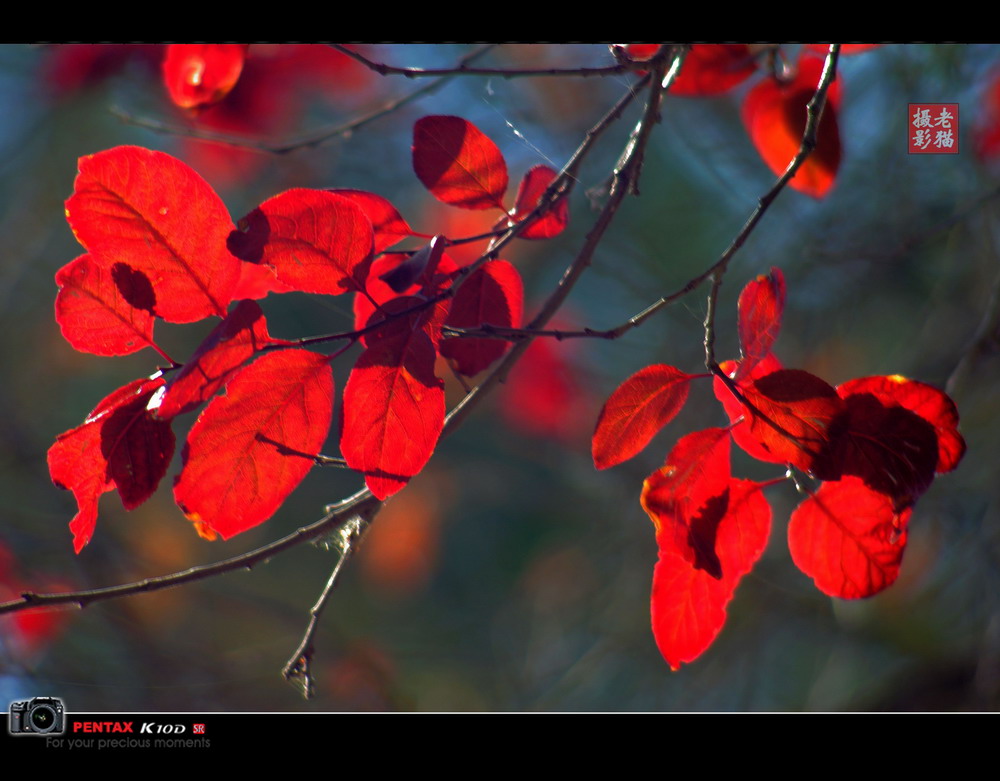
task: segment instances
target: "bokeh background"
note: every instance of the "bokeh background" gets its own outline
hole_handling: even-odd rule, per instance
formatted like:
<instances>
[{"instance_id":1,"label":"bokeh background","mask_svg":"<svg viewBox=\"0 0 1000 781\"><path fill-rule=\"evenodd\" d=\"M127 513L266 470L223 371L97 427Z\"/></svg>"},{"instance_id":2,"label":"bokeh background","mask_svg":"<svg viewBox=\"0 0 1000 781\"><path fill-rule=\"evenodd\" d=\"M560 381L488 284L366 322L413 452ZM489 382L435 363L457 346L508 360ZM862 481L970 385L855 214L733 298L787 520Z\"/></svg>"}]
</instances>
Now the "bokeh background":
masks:
<instances>
[{"instance_id":1,"label":"bokeh background","mask_svg":"<svg viewBox=\"0 0 1000 781\"><path fill-rule=\"evenodd\" d=\"M901 575L895 586L873 599L848 603L823 596L790 562L784 532L798 497L786 484L767 490L774 516L770 547L738 590L721 636L699 660L672 674L655 647L649 625L649 591L656 550L652 526L638 503L641 485L681 435L726 420L707 387L694 389L687 407L637 458L604 473L593 470L588 443L601 403L625 377L653 362L699 371L706 289L699 289L617 342L551 342L534 348L495 397L439 448L427 469L388 505L341 579L318 636L317 697L308 703L279 674L335 561L333 553L305 545L258 567L177 589L29 619L0 618L0 702L53 694L74 710L251 711L422 710L464 711L995 710L1000 702L1000 412L997 326L953 382L969 452L956 472L938 478L916 507ZM323 506L361 487L350 473L316 468L271 521L226 543L202 541L171 500L171 471L152 500L129 514L106 493L93 542L77 557L66 525L75 511L72 496L50 484L44 455L57 434L77 425L105 394L157 366L151 350L121 359L78 354L63 340L53 317L55 271L81 253L63 217L79 157L126 143L167 151L190 163L218 190L235 218L289 187L355 187L388 196L417 230L457 235L489 228L489 218L440 205L419 185L410 165L411 125L426 114L457 114L474 122L502 148L515 182L538 162L560 168L591 125L624 93L630 80L461 78L344 138L279 156L195 142L186 133L194 127L253 138L288 139L358 117L422 85L399 77L380 77L328 50L253 46L241 83L225 102L194 121L170 105L159 77L160 47L4 46L0 48L0 410L0 590L89 588L158 575L254 549L320 517ZM1000 169L990 161L991 89L1000 71L1000 46L887 45L841 60L843 158L836 185L822 201L786 190L736 258L723 285L718 322L719 356L736 355L735 300L744 282L776 265L786 274L789 297L776 353L782 361L837 383L865 375L900 373L944 388L996 304ZM773 180L739 120L740 101L756 78L721 97L667 99L646 159L640 197L628 199L559 321L568 326L613 327L713 264ZM507 256L523 272L530 315L573 257L595 214L585 192L599 193L639 114L637 105L608 133L581 172L567 233L548 242L518 242ZM291 294L262 301L273 334L288 337L342 330L351 322L348 299ZM959 103L959 155L910 156L905 152L909 102ZM481 62L510 67L612 64L607 46L501 46ZM392 65L449 66L471 48L396 45L366 50ZM159 326L158 336L171 354L190 354L210 325ZM734 473L761 479L781 474L734 451Z\"/></svg>"}]
</instances>

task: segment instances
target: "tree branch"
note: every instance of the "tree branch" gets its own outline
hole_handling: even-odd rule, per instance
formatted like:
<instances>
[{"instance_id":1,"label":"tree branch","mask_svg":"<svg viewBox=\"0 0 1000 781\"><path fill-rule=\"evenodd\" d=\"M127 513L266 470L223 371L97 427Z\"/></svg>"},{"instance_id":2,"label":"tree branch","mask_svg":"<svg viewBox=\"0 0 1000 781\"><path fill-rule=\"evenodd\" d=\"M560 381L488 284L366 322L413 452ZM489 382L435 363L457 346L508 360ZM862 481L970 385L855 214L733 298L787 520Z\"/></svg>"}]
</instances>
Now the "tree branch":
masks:
<instances>
[{"instance_id":1,"label":"tree branch","mask_svg":"<svg viewBox=\"0 0 1000 781\"><path fill-rule=\"evenodd\" d=\"M618 75L641 68L648 68L648 63L620 62L614 66L592 67L521 69L493 68L471 68L463 64L450 68L429 68L399 67L377 62L356 51L339 44L328 44L333 48L382 76L393 75L400 75L411 79L425 77L456 76L492 76L508 78L561 76L580 77L600 77Z\"/></svg>"}]
</instances>

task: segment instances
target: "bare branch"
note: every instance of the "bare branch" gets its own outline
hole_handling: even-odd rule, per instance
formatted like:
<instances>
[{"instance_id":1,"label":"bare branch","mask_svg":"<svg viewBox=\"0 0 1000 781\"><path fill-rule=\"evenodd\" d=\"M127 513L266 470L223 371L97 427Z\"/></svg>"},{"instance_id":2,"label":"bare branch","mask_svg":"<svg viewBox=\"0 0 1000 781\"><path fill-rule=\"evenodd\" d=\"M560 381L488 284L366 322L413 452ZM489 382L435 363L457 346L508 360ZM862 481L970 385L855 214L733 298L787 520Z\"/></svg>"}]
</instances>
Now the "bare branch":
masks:
<instances>
[{"instance_id":1,"label":"bare branch","mask_svg":"<svg viewBox=\"0 0 1000 781\"><path fill-rule=\"evenodd\" d=\"M527 77L600 77L618 75L638 69L649 67L647 63L620 62L613 66L593 67L523 69L493 68L473 68L463 64L450 68L429 68L399 67L377 62L356 51L339 44L328 44L333 48L348 56L382 76L393 75L400 75L411 79L425 77L456 76L491 76L508 78Z\"/></svg>"}]
</instances>

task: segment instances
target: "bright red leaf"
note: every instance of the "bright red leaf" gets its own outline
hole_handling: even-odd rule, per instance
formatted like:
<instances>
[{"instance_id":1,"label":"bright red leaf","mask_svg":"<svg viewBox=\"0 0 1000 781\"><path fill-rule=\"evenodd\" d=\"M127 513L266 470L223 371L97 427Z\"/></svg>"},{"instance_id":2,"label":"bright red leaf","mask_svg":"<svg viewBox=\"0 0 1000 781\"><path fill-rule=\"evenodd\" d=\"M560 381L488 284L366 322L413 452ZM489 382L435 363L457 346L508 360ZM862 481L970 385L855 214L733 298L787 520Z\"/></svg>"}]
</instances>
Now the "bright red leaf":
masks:
<instances>
[{"instance_id":1,"label":"bright red leaf","mask_svg":"<svg viewBox=\"0 0 1000 781\"><path fill-rule=\"evenodd\" d=\"M800 504L793 514L788 530L789 549L795 564L815 581L817 588L828 595L848 599L872 596L892 584L897 578L907 539L907 525L912 511L908 508L899 513L894 511L891 498L868 487L858 478L847 477L839 481L825 482L815 494Z\"/></svg>"},{"instance_id":2,"label":"bright red leaf","mask_svg":"<svg viewBox=\"0 0 1000 781\"><path fill-rule=\"evenodd\" d=\"M267 200L239 221L240 230L231 237L230 248L240 259L252 263L261 263L274 268L278 281L296 290L311 293L334 295L361 288L367 275L373 253L374 237L372 226L363 209L351 200L327 191L299 188L286 191Z\"/></svg>"},{"instance_id":3,"label":"bright red leaf","mask_svg":"<svg viewBox=\"0 0 1000 781\"><path fill-rule=\"evenodd\" d=\"M761 275L746 285L740 295L738 303L738 331L743 358L739 364L736 375L737 380L747 376L769 352L779 333L785 298L785 284L782 272L777 268L772 268L768 276Z\"/></svg>"},{"instance_id":4,"label":"bright red leaf","mask_svg":"<svg viewBox=\"0 0 1000 781\"><path fill-rule=\"evenodd\" d=\"M631 458L643 449L660 430L676 416L686 401L692 376L668 365L654 365L646 367L624 381L612 394L602 408L596 426L592 442L593 459L596 469L606 469Z\"/></svg>"},{"instance_id":5,"label":"bright red leaf","mask_svg":"<svg viewBox=\"0 0 1000 781\"><path fill-rule=\"evenodd\" d=\"M240 262L226 249L226 240L233 227L226 208L212 188L187 165L166 154L132 146L123 146L81 158L73 195L66 202L67 219L78 240L90 253L94 261L111 270L118 263L147 276L155 295L155 314L170 322L183 323L196 321L212 315L224 316L240 274Z\"/></svg>"},{"instance_id":6,"label":"bright red leaf","mask_svg":"<svg viewBox=\"0 0 1000 781\"><path fill-rule=\"evenodd\" d=\"M56 272L55 280L60 289L56 299L55 316L65 338L76 350L105 356L128 355L153 344L155 295L148 279L143 273L119 263L109 269L98 264L88 255L82 255Z\"/></svg>"},{"instance_id":7,"label":"bright red leaf","mask_svg":"<svg viewBox=\"0 0 1000 781\"><path fill-rule=\"evenodd\" d=\"M259 305L252 301L242 301L205 339L187 363L170 379L158 404L151 405L154 415L164 420L191 410L211 398L250 357L267 345L290 343L275 339L268 334L266 321Z\"/></svg>"},{"instance_id":8,"label":"bright red leaf","mask_svg":"<svg viewBox=\"0 0 1000 781\"><path fill-rule=\"evenodd\" d=\"M729 466L729 438L725 429L712 429L691 434L679 440L663 467L645 480L641 501L656 526L659 557L654 573L651 600L652 626L657 645L672 669L677 670L681 663L695 660L712 642L724 624L728 604L740 579L750 570L766 546L770 528L770 509L757 483L731 478Z\"/></svg>"},{"instance_id":9,"label":"bright red leaf","mask_svg":"<svg viewBox=\"0 0 1000 781\"><path fill-rule=\"evenodd\" d=\"M769 168L777 175L782 175L799 150L807 120L806 106L816 91L823 68L823 61L814 57L804 57L799 60L798 72L790 82L782 84L771 78L759 83L747 94L742 111L743 121L755 146ZM837 117L840 93L839 81L833 81L828 91L828 100L817 131L817 145L790 181L788 186L817 198L823 198L833 185L841 158L841 148Z\"/></svg>"},{"instance_id":10,"label":"bright red leaf","mask_svg":"<svg viewBox=\"0 0 1000 781\"><path fill-rule=\"evenodd\" d=\"M97 405L82 425L60 435L48 452L49 474L56 486L73 492L79 510L70 525L77 554L90 541L96 524L99 497L116 487L126 509L134 509L152 494L165 473L174 450L174 438L169 422L155 421L146 410L149 399L164 382L162 378L136 380L110 394Z\"/></svg>"},{"instance_id":11,"label":"bright red leaf","mask_svg":"<svg viewBox=\"0 0 1000 781\"><path fill-rule=\"evenodd\" d=\"M377 255L404 239L413 236L425 236L415 232L402 217L390 201L383 197L369 192L351 189L331 189L330 192L352 201L362 209L371 222L374 233L374 253Z\"/></svg>"},{"instance_id":12,"label":"bright red leaf","mask_svg":"<svg viewBox=\"0 0 1000 781\"><path fill-rule=\"evenodd\" d=\"M236 84L242 71L247 48L247 44L172 44L167 47L167 53L163 63L163 78L171 99L177 106L187 109L210 105L223 99Z\"/></svg>"},{"instance_id":13,"label":"bright red leaf","mask_svg":"<svg viewBox=\"0 0 1000 781\"><path fill-rule=\"evenodd\" d=\"M407 253L387 253L373 262L366 286L367 295L356 294L354 304L354 329L360 330L369 324L375 311L372 300L381 306L388 304L389 311L398 311L390 302L395 299L421 295L429 297L441 292L450 282L450 275L459 268L448 255L442 253L436 267L427 266L413 284L398 294L382 279L410 258ZM440 340L440 328L445 322L451 303L445 298L426 311L419 322L436 346ZM361 340L364 345L368 346L368 336L364 335Z\"/></svg>"},{"instance_id":14,"label":"bright red leaf","mask_svg":"<svg viewBox=\"0 0 1000 781\"><path fill-rule=\"evenodd\" d=\"M349 377L344 391L341 451L349 467L364 473L367 486L377 498L383 499L397 492L422 469L432 454L443 427L445 410L443 382L434 375L435 349L430 337L420 326L418 316L397 318L368 335L368 347L359 357ZM419 300L400 298L392 302L394 311L401 311Z\"/></svg>"},{"instance_id":15,"label":"bright red leaf","mask_svg":"<svg viewBox=\"0 0 1000 781\"><path fill-rule=\"evenodd\" d=\"M719 378L715 378L715 392L733 423L743 418L733 429L733 437L740 446L755 458L772 463L789 463L807 472L813 471L816 459L824 455L835 430L833 426L844 409L844 403L834 388L818 377L802 370L784 369L764 373L770 362L762 361L747 378L738 382L737 387L754 409L748 407L734 397Z\"/></svg>"},{"instance_id":16,"label":"bright red leaf","mask_svg":"<svg viewBox=\"0 0 1000 781\"><path fill-rule=\"evenodd\" d=\"M414 127L413 144L413 167L418 178L437 199L457 207L476 210L494 208L506 211L502 201L508 185L507 166L502 154L495 144L473 124L459 117L451 116L427 116L417 121Z\"/></svg>"},{"instance_id":17,"label":"bright red leaf","mask_svg":"<svg viewBox=\"0 0 1000 781\"><path fill-rule=\"evenodd\" d=\"M268 520L308 473L327 436L332 416L334 385L328 357L297 348L264 354L231 378L223 395L215 398L201 414L191 430L184 452L184 466L173 487L177 504L203 535L215 533L227 539Z\"/></svg>"},{"instance_id":18,"label":"bright red leaf","mask_svg":"<svg viewBox=\"0 0 1000 781\"><path fill-rule=\"evenodd\" d=\"M523 284L518 270L506 260L490 260L472 274L460 287L454 298L445 324L457 328L477 328L484 324L507 328L520 326L523 307ZM453 337L443 340L440 346L441 355L453 361L457 372L466 376L472 376L486 369L507 351L510 343L499 339Z\"/></svg>"},{"instance_id":19,"label":"bright red leaf","mask_svg":"<svg viewBox=\"0 0 1000 781\"><path fill-rule=\"evenodd\" d=\"M558 176L557 172L545 165L536 165L526 173L519 186L514 209L513 218L516 222L525 219L537 206L549 186ZM547 239L559 235L565 228L568 222L568 202L565 197L559 197L555 203L518 234L519 239Z\"/></svg>"}]
</instances>

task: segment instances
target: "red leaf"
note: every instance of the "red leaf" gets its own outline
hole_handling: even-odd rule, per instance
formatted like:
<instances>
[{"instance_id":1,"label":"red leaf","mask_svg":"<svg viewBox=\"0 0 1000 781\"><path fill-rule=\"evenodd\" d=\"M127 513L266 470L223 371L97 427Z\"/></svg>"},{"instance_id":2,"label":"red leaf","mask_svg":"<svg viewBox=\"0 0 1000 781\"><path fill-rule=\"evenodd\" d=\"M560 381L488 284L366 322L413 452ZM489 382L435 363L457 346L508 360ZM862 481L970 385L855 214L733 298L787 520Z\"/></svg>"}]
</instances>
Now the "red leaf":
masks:
<instances>
[{"instance_id":1,"label":"red leaf","mask_svg":"<svg viewBox=\"0 0 1000 781\"><path fill-rule=\"evenodd\" d=\"M670 90L670 95L701 96L720 94L741 83L755 73L756 66L753 54L747 44L701 44L692 46Z\"/></svg>"},{"instance_id":2,"label":"red leaf","mask_svg":"<svg viewBox=\"0 0 1000 781\"><path fill-rule=\"evenodd\" d=\"M814 472L820 479L835 480L848 475L860 478L868 488L892 498L894 509L899 510L912 505L929 487L936 471L948 471L956 466L965 450L965 442L957 431L958 415L953 403L945 394L930 386L898 376L856 379L839 386L838 393L846 400L843 420L827 454L816 462Z\"/></svg>"},{"instance_id":3,"label":"red leaf","mask_svg":"<svg viewBox=\"0 0 1000 781\"><path fill-rule=\"evenodd\" d=\"M743 378L768 354L779 333L785 298L785 284L782 272L777 268L773 268L768 276L759 275L756 279L745 286L739 298L738 307L738 329L743 358L739 364L735 379Z\"/></svg>"},{"instance_id":4,"label":"red leaf","mask_svg":"<svg viewBox=\"0 0 1000 781\"><path fill-rule=\"evenodd\" d=\"M251 301L242 301L205 339L191 358L168 383L157 405L155 401L150 406L154 414L161 419L168 419L192 409L211 398L252 355L268 345L290 343L274 339L268 334L266 321L259 306Z\"/></svg>"},{"instance_id":5,"label":"red leaf","mask_svg":"<svg viewBox=\"0 0 1000 781\"><path fill-rule=\"evenodd\" d=\"M414 127L413 154L413 167L418 178L437 199L457 207L476 210L494 208L505 210L503 199L508 183L508 174L505 160L496 145L472 123L456 116L427 116L417 121Z\"/></svg>"},{"instance_id":6,"label":"red leaf","mask_svg":"<svg viewBox=\"0 0 1000 781\"><path fill-rule=\"evenodd\" d=\"M911 511L894 512L891 498L870 489L859 478L847 477L840 481L825 482L815 494L800 504L792 516L788 531L789 548L795 564L815 581L816 587L828 595L848 599L868 597L886 588L896 580L907 539L907 526Z\"/></svg>"},{"instance_id":7,"label":"red leaf","mask_svg":"<svg viewBox=\"0 0 1000 781\"><path fill-rule=\"evenodd\" d=\"M172 44L167 47L167 53L163 63L163 78L172 101L181 108L195 108L210 105L223 99L237 83L243 67L247 44Z\"/></svg>"},{"instance_id":8,"label":"red leaf","mask_svg":"<svg viewBox=\"0 0 1000 781\"><path fill-rule=\"evenodd\" d=\"M680 439L667 457L665 465L648 477L644 483L640 502L653 522L658 534L673 529L678 532L678 545L682 548L688 542L687 557L693 564L697 559L698 549L687 536L692 520L711 501L726 491L731 478L730 463L730 442L727 429L713 428L691 433ZM705 556L715 555L703 550Z\"/></svg>"},{"instance_id":9,"label":"red leaf","mask_svg":"<svg viewBox=\"0 0 1000 781\"><path fill-rule=\"evenodd\" d=\"M344 394L341 451L349 467L365 474L366 484L377 498L384 499L398 491L422 469L432 454L443 427L445 410L443 382L434 375L435 350L429 335L409 318L398 318L368 335L368 347L359 357L346 383ZM399 310L413 304L414 299L397 299L394 303Z\"/></svg>"},{"instance_id":10,"label":"red leaf","mask_svg":"<svg viewBox=\"0 0 1000 781\"><path fill-rule=\"evenodd\" d=\"M432 296L442 291L450 281L450 275L459 268L447 254L442 254L435 268L427 267L414 283L399 295L381 278L408 260L410 256L404 253L387 253L373 262L366 286L367 293L378 305L383 306L396 299L414 297L421 293L425 296ZM432 310L427 310L422 321L422 326L436 346L440 338L440 329L448 313L450 302L444 299L435 305ZM354 329L360 330L368 325L375 311L374 306L367 296L356 294L354 304ZM368 337L363 335L362 342L367 347ZM389 311L400 311L390 304ZM419 301L411 301L411 306Z\"/></svg>"},{"instance_id":11,"label":"red leaf","mask_svg":"<svg viewBox=\"0 0 1000 781\"><path fill-rule=\"evenodd\" d=\"M362 208L351 200L327 191L300 188L286 191L267 200L239 221L239 229L230 240L230 249L244 261L269 265L274 269L279 282L303 292L334 295L361 288L367 275L373 252L374 236L371 223Z\"/></svg>"},{"instance_id":12,"label":"red leaf","mask_svg":"<svg viewBox=\"0 0 1000 781\"><path fill-rule=\"evenodd\" d=\"M606 469L631 458L643 449L660 430L676 416L686 401L692 376L668 365L654 365L645 368L630 377L618 387L603 406L598 419L592 441L593 458L596 469Z\"/></svg>"},{"instance_id":13,"label":"red leaf","mask_svg":"<svg viewBox=\"0 0 1000 781\"><path fill-rule=\"evenodd\" d=\"M855 379L838 386L838 393L844 398L863 393L870 394L886 405L897 405L914 413L933 427L938 441L938 455L935 467L935 472L942 473L955 469L965 453L966 443L957 429L959 418L956 406L948 395L932 386L897 375Z\"/></svg>"},{"instance_id":14,"label":"red leaf","mask_svg":"<svg viewBox=\"0 0 1000 781\"><path fill-rule=\"evenodd\" d=\"M742 416L744 420L734 427L733 436L737 443L753 457L771 463L789 463L807 472L813 471L816 460L824 455L836 430L833 425L844 410L844 403L834 388L821 379L802 370L785 369L764 373L769 363L763 360L751 373L750 377L737 383L739 389L754 409L750 409L734 398L719 378L715 377L715 394L722 402L733 424Z\"/></svg>"},{"instance_id":15,"label":"red leaf","mask_svg":"<svg viewBox=\"0 0 1000 781\"><path fill-rule=\"evenodd\" d=\"M777 175L782 175L799 150L807 120L806 106L816 92L824 62L812 57L805 57L800 60L797 76L786 84L781 84L771 78L759 83L747 94L742 111L743 121L755 146L770 169ZM828 99L817 133L817 145L790 181L789 186L816 198L823 198L834 184L841 157L841 147L836 114L839 106L840 83L834 81L828 92Z\"/></svg>"},{"instance_id":16,"label":"red leaf","mask_svg":"<svg viewBox=\"0 0 1000 781\"><path fill-rule=\"evenodd\" d=\"M56 272L55 280L60 289L56 299L56 319L65 338L77 350L105 356L128 355L153 344L155 296L147 276L120 263L109 269L104 268L87 255L82 255Z\"/></svg>"},{"instance_id":17,"label":"red leaf","mask_svg":"<svg viewBox=\"0 0 1000 781\"><path fill-rule=\"evenodd\" d=\"M226 208L212 188L187 165L166 154L132 146L123 146L81 158L73 196L66 202L67 219L79 242L90 252L95 262L109 269L119 262L146 275L155 293L156 315L172 323L193 322L215 314L224 317L240 272L240 263L226 250L226 240L233 227Z\"/></svg>"},{"instance_id":18,"label":"red leaf","mask_svg":"<svg viewBox=\"0 0 1000 781\"><path fill-rule=\"evenodd\" d=\"M174 497L186 516L201 528L205 527L227 539L268 520L308 473L327 436L332 414L334 386L328 357L304 350L286 350L265 354L235 375L227 385L226 394L211 401L192 428L184 452L184 466L174 485Z\"/></svg>"},{"instance_id":19,"label":"red leaf","mask_svg":"<svg viewBox=\"0 0 1000 781\"><path fill-rule=\"evenodd\" d=\"M47 453L51 479L58 487L72 491L78 505L78 512L70 524L77 554L90 541L96 524L99 496L117 487L125 509L134 509L153 493L168 466L174 450L174 437L168 422L154 421L145 410L149 399L164 382L161 377L152 380L140 379L120 388L102 400L81 425L60 435Z\"/></svg>"},{"instance_id":20,"label":"red leaf","mask_svg":"<svg viewBox=\"0 0 1000 781\"><path fill-rule=\"evenodd\" d=\"M352 201L361 208L372 223L374 234L374 253L378 255L405 238L413 236L427 236L415 232L402 217L393 205L386 198L369 192L352 189L331 189L330 192Z\"/></svg>"},{"instance_id":21,"label":"red leaf","mask_svg":"<svg viewBox=\"0 0 1000 781\"><path fill-rule=\"evenodd\" d=\"M485 324L502 327L520 327L523 307L523 285L520 274L515 267L505 260L491 260L474 272L461 286L455 296L446 321L447 325L459 328L476 328ZM454 337L443 340L440 346L441 355L455 362L456 371L466 376L472 376L486 369L507 351L510 343L497 339L467 338Z\"/></svg>"},{"instance_id":22,"label":"red leaf","mask_svg":"<svg viewBox=\"0 0 1000 781\"><path fill-rule=\"evenodd\" d=\"M731 479L729 465L729 439L725 429L713 429L692 433L678 442L662 468L646 479L640 501L656 526L659 559L654 572L651 605L653 633L661 653L674 670L698 657L713 642L725 620L725 609L740 579L750 570L766 546L770 525L770 509L756 482Z\"/></svg>"},{"instance_id":23,"label":"red leaf","mask_svg":"<svg viewBox=\"0 0 1000 781\"><path fill-rule=\"evenodd\" d=\"M526 173L519 186L512 217L517 222L526 218L536 207L549 186L558 176L557 172L545 165L536 165ZM539 216L528 226L517 235L520 239L547 239L559 235L565 228L568 222L568 202L564 196L558 198L553 205Z\"/></svg>"}]
</instances>

